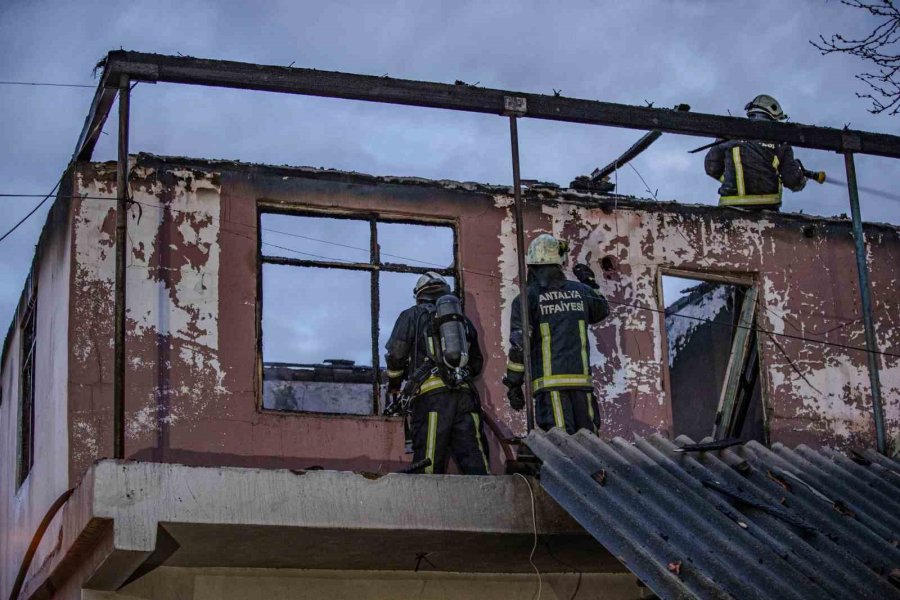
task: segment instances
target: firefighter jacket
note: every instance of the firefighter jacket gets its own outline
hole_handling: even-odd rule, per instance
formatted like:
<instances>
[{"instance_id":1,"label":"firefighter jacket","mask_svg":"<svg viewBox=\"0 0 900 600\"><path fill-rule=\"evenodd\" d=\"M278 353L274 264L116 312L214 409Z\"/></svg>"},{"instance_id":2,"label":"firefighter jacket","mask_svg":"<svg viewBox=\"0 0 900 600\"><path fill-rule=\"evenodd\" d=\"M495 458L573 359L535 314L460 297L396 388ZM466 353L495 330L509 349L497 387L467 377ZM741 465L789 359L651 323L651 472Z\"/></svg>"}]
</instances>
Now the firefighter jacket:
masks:
<instances>
[{"instance_id":1,"label":"firefighter jacket","mask_svg":"<svg viewBox=\"0 0 900 600\"><path fill-rule=\"evenodd\" d=\"M708 175L721 181L719 206L768 206L776 208L781 204L783 185L796 192L804 188L806 181L800 161L795 159L791 145L754 141L732 140L723 140L708 151L705 160L705 170Z\"/></svg>"},{"instance_id":2,"label":"firefighter jacket","mask_svg":"<svg viewBox=\"0 0 900 600\"><path fill-rule=\"evenodd\" d=\"M425 301L406 309L399 315L386 346L386 360L389 391L398 392L403 381L411 379L428 359L430 366L435 366L429 356L434 357L439 340L438 333L432 329L432 320L435 310L434 301ZM483 358L475 329L470 320L466 318L466 330L469 347L469 356L466 368L471 380L482 372ZM436 373L429 373L424 379L415 395L419 396L439 392L447 388L446 382Z\"/></svg>"},{"instance_id":3,"label":"firefighter jacket","mask_svg":"<svg viewBox=\"0 0 900 600\"><path fill-rule=\"evenodd\" d=\"M599 292L585 284L566 279L560 267L532 267L532 276L527 287L531 334L531 367L533 392L569 389L593 389L593 383L590 366L590 346L586 327L604 319L609 313L608 302ZM524 369L522 337L521 301L519 295L513 300L510 327L511 348L507 367L507 385L518 386L524 382Z\"/></svg>"}]
</instances>

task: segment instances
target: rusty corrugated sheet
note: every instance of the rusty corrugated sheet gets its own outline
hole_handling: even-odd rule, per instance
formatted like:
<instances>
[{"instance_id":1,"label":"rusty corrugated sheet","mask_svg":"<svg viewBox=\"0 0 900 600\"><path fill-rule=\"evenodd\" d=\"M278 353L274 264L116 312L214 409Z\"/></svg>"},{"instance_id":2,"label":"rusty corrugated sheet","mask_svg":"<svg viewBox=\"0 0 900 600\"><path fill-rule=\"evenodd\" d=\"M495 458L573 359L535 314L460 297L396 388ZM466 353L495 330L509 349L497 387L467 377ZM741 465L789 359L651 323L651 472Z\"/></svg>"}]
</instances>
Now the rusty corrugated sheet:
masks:
<instances>
[{"instance_id":1,"label":"rusty corrugated sheet","mask_svg":"<svg viewBox=\"0 0 900 600\"><path fill-rule=\"evenodd\" d=\"M556 428L549 433L533 430L526 442L542 461L540 484L598 540L661 598L754 598L805 599L812 598L883 599L900 598L900 462L870 453L852 459L831 450L814 451L802 445L793 450L778 444L770 449L754 442L716 452L676 452L678 445L660 436L637 439L634 443L618 438L606 442L584 431L570 436Z\"/></svg>"}]
</instances>

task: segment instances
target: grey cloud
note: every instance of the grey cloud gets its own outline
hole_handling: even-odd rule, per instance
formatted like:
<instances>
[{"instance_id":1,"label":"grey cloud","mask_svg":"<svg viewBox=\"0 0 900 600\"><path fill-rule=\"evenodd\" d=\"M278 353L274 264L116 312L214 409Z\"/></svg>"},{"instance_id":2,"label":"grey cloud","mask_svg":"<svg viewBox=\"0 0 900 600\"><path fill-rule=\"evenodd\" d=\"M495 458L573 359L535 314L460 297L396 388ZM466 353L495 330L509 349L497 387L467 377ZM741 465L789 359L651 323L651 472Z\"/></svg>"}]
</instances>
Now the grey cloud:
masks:
<instances>
[{"instance_id":1,"label":"grey cloud","mask_svg":"<svg viewBox=\"0 0 900 600\"><path fill-rule=\"evenodd\" d=\"M834 3L761 1L752 3L680 2L521 2L345 3L289 2L256 3L187 1L172 2L7 2L0 6L0 71L3 79L91 83L91 68L109 49L120 48L309 67L448 82L460 79L485 86L548 93L555 87L568 96L667 106L687 101L696 111L739 114L747 99L762 91L776 95L796 121L895 132L899 121L867 114L867 104L854 96L860 85L852 78L861 65L843 57L822 57L806 42L821 33L864 31L870 22L862 14ZM168 154L331 167L367 172L505 183L511 179L506 120L489 116L227 90L141 84L134 93L132 150ZM0 88L0 179L4 193L49 191L69 157L91 100L91 90L72 88ZM523 176L564 183L613 158L641 135L636 131L524 120L520 126ZM702 155L685 154L707 139L665 136L634 164L661 199L713 203L718 185L702 173ZM29 266L43 211L0 246L0 325L8 322ZM811 184L805 192L786 196L786 209L826 215L848 212L845 190ZM858 166L861 182L878 189L893 190L900 171L897 161L860 156ZM900 223L900 203L862 196L864 219ZM810 166L844 179L840 156L800 149L797 154ZM620 191L646 197L640 178L629 167L618 174ZM34 199L1 200L8 224L24 215L35 203ZM116 155L114 134L102 136L95 158L112 159Z\"/></svg>"}]
</instances>

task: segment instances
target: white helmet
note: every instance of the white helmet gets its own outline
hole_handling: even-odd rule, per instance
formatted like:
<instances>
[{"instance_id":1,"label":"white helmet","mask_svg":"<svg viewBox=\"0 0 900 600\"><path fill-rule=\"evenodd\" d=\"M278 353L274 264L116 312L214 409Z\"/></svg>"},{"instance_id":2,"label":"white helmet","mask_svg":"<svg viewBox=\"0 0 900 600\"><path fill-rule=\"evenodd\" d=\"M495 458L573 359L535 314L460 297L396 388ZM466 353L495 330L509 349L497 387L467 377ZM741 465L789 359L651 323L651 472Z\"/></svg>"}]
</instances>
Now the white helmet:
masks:
<instances>
[{"instance_id":1,"label":"white helmet","mask_svg":"<svg viewBox=\"0 0 900 600\"><path fill-rule=\"evenodd\" d=\"M749 118L752 115L763 115L773 120L780 121L787 119L787 115L785 115L778 101L770 95L762 94L757 96L744 107Z\"/></svg>"},{"instance_id":2,"label":"white helmet","mask_svg":"<svg viewBox=\"0 0 900 600\"><path fill-rule=\"evenodd\" d=\"M415 285L413 291L416 299L425 294L435 294L440 293L441 295L450 293L450 288L446 280L440 274L433 271L429 271L419 277Z\"/></svg>"},{"instance_id":3,"label":"white helmet","mask_svg":"<svg viewBox=\"0 0 900 600\"><path fill-rule=\"evenodd\" d=\"M526 254L526 264L531 265L562 265L569 248L567 242L560 240L549 234L541 234L533 240L530 244Z\"/></svg>"}]
</instances>

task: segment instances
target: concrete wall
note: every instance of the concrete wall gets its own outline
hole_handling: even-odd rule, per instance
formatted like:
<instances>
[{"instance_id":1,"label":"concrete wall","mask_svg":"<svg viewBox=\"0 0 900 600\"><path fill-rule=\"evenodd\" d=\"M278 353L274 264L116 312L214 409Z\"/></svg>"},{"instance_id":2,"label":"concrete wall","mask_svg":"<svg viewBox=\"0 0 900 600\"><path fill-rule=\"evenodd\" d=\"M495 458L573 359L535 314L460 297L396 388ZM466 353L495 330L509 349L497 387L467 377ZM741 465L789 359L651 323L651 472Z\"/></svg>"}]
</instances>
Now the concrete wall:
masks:
<instances>
[{"instance_id":1,"label":"concrete wall","mask_svg":"<svg viewBox=\"0 0 900 600\"><path fill-rule=\"evenodd\" d=\"M472 598L495 599L536 598L538 582L535 574L482 574L386 571L346 571L271 569L207 569L162 567L118 592L83 591L82 600L251 600L293 600L330 598L335 600L426 599ZM578 597L606 600L628 600L652 597L646 588L639 587L635 578L629 574L554 574L542 575L540 598L544 600L560 600Z\"/></svg>"},{"instance_id":2,"label":"concrete wall","mask_svg":"<svg viewBox=\"0 0 900 600\"><path fill-rule=\"evenodd\" d=\"M612 317L593 331L596 348L594 368L601 393L606 436L667 431L670 421L663 321L660 314L636 306L660 309L658 278L664 267L675 267L701 273L713 272L751 276L759 288L758 326L774 335L761 334L762 385L770 441L795 444L871 447L875 438L865 352L785 337L781 334L855 347L865 347L850 222L779 215L759 215L715 208L636 202L623 209L604 203L603 207L574 209L569 204L545 205L540 209L548 229L571 240L575 259L591 263L604 276L601 286L613 303ZM866 230L878 342L881 351L896 354L900 348L900 300L895 291L900 262L900 232L894 227L869 225ZM881 378L889 436L896 438L900 430L900 358L880 356Z\"/></svg>"},{"instance_id":3,"label":"concrete wall","mask_svg":"<svg viewBox=\"0 0 900 600\"><path fill-rule=\"evenodd\" d=\"M508 409L500 381L505 369L509 309L517 288L512 203L508 188L361 175L310 169L277 168L138 156L132 172L132 194L137 202L129 212L126 456L134 459L188 464L301 468L317 465L329 468L380 471L395 469L405 460L401 422L389 418L296 414L261 410L257 347L257 208L261 205L372 213L398 218L449 220L457 225L465 304L484 344L486 367L480 388L486 412L503 427L521 434L525 416ZM734 210L589 197L550 190L528 191L527 236L546 230L571 240L573 260L591 263L612 303L612 317L590 331L595 379L604 419L603 437L671 431L665 330L658 293L661 269L676 267L701 275L712 271L751 277L760 288L759 326L776 334L797 335L838 345L827 346L782 336L762 335L763 393L770 440L793 445L872 446L873 432L865 354L843 346L864 346L849 222L787 215L754 215ZM0 538L0 591L7 592L26 545L51 501L80 478L92 461L112 455L112 429L114 164L80 165L73 186L88 198L55 204L34 261L38 285L36 421L36 460L30 478L16 491L15 472L18 437L18 325L11 328L2 363ZM900 297L895 293L900 257L900 236L896 227L869 225L867 231L877 334L881 351L900 354ZM900 358L879 356L889 434L896 444L900 429ZM58 525L53 523L36 557L34 569L40 569L56 549ZM493 470L500 472L502 454L493 438Z\"/></svg>"},{"instance_id":4,"label":"concrete wall","mask_svg":"<svg viewBox=\"0 0 900 600\"><path fill-rule=\"evenodd\" d=\"M132 247L128 270L128 355L126 455L132 458L192 464L222 464L301 468L311 466L373 470L395 469L404 459L400 422L394 419L281 413L261 410L257 354L257 209L259 205L372 213L401 218L447 219L457 224L465 303L484 345L487 362L480 390L487 413L513 431L524 431L524 415L508 410L500 380L505 369L509 305L517 292L512 200L506 188L359 175L310 169L275 168L139 156L132 172L132 194L139 203L130 211L129 234ZM613 305L612 316L591 331L594 369L606 436L669 432L671 420L665 338L656 283L662 267L745 274L759 283L761 298L760 325L767 330L855 346L864 346L850 228L848 222L656 203L631 202L531 190L526 220L529 236L548 230L573 242L573 260L591 263ZM69 399L73 478L98 457L111 455L112 320L114 167L107 164L82 166L77 186L84 195L110 198L76 202ZM772 442L871 446L872 431L864 353L785 338L762 336L763 391ZM898 353L900 309L895 289L900 250L897 228L867 227L880 349ZM882 379L891 434L900 429L900 360L882 356Z\"/></svg>"},{"instance_id":5,"label":"concrete wall","mask_svg":"<svg viewBox=\"0 0 900 600\"><path fill-rule=\"evenodd\" d=\"M129 236L132 246L128 269L128 352L126 457L204 465L221 464L303 468L316 465L332 468L379 470L396 468L404 461L402 424L398 419L285 413L260 410L260 383L257 368L257 204L364 211L399 217L439 218L458 223L461 261L465 268L496 274L497 235L504 211L493 209L493 197L466 189L376 180L307 170L218 169L165 164L145 157L132 170L132 192L138 204L130 211ZM76 204L73 303L79 312L72 338L70 405L73 414L71 474L79 473L96 458L111 455L112 309L114 168L109 164L81 167L78 185L84 195L106 199L84 199ZM496 383L505 360L496 331L499 327L499 311L491 319L477 316L496 303L500 288L497 279L472 277L465 282L466 296L483 339L494 340L484 399L489 408L500 400Z\"/></svg>"},{"instance_id":6,"label":"concrete wall","mask_svg":"<svg viewBox=\"0 0 900 600\"><path fill-rule=\"evenodd\" d=\"M68 204L58 203L49 214L32 270L37 293L34 410L34 462L27 478L17 487L17 469L19 457L21 335L21 311L17 312L7 338L0 382L2 386L2 405L0 409L0 596L7 597L33 533L51 505L70 485L68 469L68 439L69 417L65 400L68 375L68 343L71 242ZM33 564L38 565L54 552L59 530L59 520L54 520L35 556Z\"/></svg>"}]
</instances>

